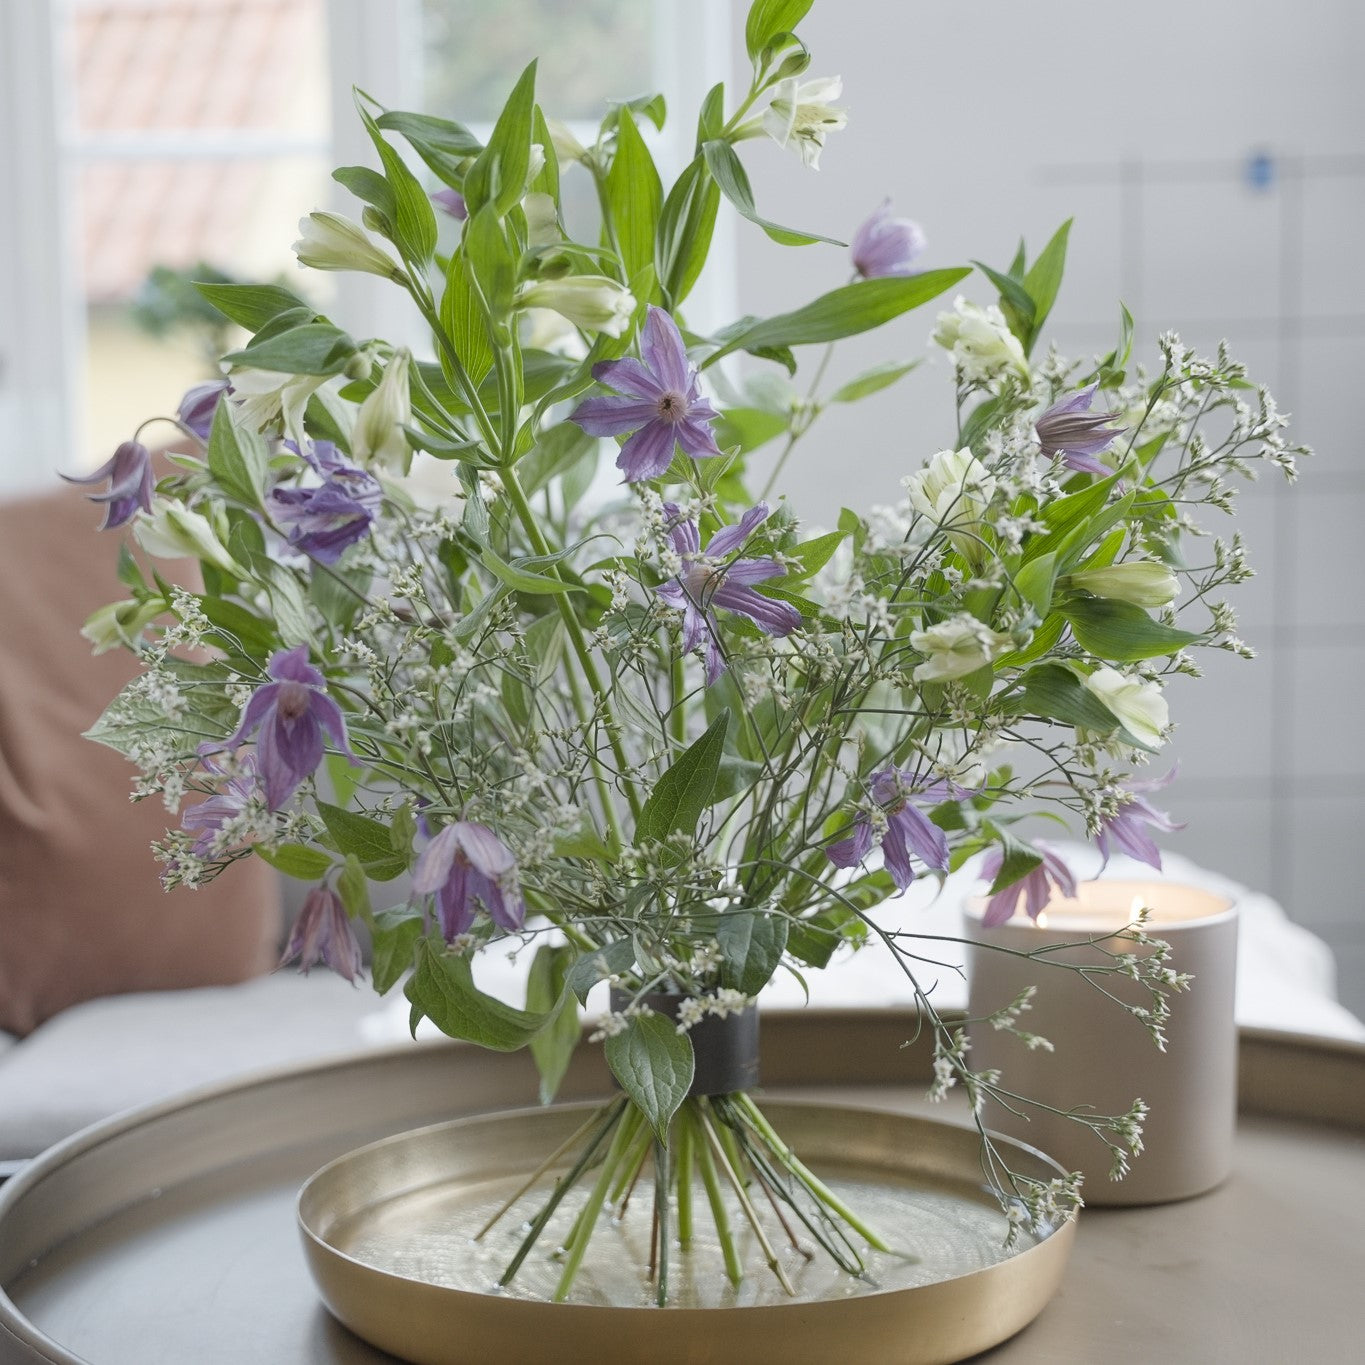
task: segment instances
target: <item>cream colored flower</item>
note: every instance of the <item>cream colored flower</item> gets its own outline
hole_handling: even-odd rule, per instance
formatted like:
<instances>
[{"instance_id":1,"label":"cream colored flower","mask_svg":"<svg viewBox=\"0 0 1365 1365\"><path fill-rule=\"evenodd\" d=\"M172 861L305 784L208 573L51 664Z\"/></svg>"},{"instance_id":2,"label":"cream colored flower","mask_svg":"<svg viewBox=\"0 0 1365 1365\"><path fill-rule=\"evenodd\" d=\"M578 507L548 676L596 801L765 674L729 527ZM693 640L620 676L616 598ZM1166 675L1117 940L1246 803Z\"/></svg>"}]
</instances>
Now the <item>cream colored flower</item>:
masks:
<instances>
[{"instance_id":1,"label":"cream colored flower","mask_svg":"<svg viewBox=\"0 0 1365 1365\"><path fill-rule=\"evenodd\" d=\"M620 284L606 277L593 275L577 275L551 280L545 280L522 286L517 295L518 306L524 308L548 308L559 313L580 328L619 337L631 327L636 305L635 297Z\"/></svg>"},{"instance_id":2,"label":"cream colored flower","mask_svg":"<svg viewBox=\"0 0 1365 1365\"><path fill-rule=\"evenodd\" d=\"M352 456L361 466L397 472L407 472L413 455L403 428L412 421L409 381L410 353L403 348L393 354L377 386L363 401L358 412L352 436Z\"/></svg>"},{"instance_id":3,"label":"cream colored flower","mask_svg":"<svg viewBox=\"0 0 1365 1365\"><path fill-rule=\"evenodd\" d=\"M1014 647L1012 637L1007 634L996 632L968 613L962 612L942 623L910 633L910 645L925 656L925 661L915 668L912 679L917 682L941 682L963 677L985 666Z\"/></svg>"},{"instance_id":4,"label":"cream colored flower","mask_svg":"<svg viewBox=\"0 0 1365 1365\"><path fill-rule=\"evenodd\" d=\"M932 340L950 353L959 376L964 383L991 386L1012 370L1027 380L1029 373L1027 361L1018 338L1011 332L1000 309L994 305L982 308L959 295L955 300L953 311L940 313Z\"/></svg>"},{"instance_id":5,"label":"cream colored flower","mask_svg":"<svg viewBox=\"0 0 1365 1365\"><path fill-rule=\"evenodd\" d=\"M371 273L397 281L405 279L404 271L387 253L376 246L364 229L343 216L316 210L300 221L301 238L293 244L293 250L301 265L323 270L344 271L352 270Z\"/></svg>"},{"instance_id":6,"label":"cream colored flower","mask_svg":"<svg viewBox=\"0 0 1365 1365\"><path fill-rule=\"evenodd\" d=\"M230 400L236 407L244 425L258 432L278 420L282 421L285 436L302 446L306 439L303 421L308 402L327 381L328 376L300 375L235 366L229 373L233 391Z\"/></svg>"},{"instance_id":7,"label":"cream colored flower","mask_svg":"<svg viewBox=\"0 0 1365 1365\"><path fill-rule=\"evenodd\" d=\"M1069 577L1068 582L1096 596L1125 602L1145 608L1165 606L1174 600L1179 591L1179 583L1174 573L1164 565L1154 561L1131 561L1123 563L1074 572Z\"/></svg>"},{"instance_id":8,"label":"cream colored flower","mask_svg":"<svg viewBox=\"0 0 1365 1365\"><path fill-rule=\"evenodd\" d=\"M969 448L956 451L946 450L936 453L927 466L904 480L910 503L916 511L947 531L954 546L971 560L978 560L985 549L979 538L987 510L996 490L996 480L974 456Z\"/></svg>"},{"instance_id":9,"label":"cream colored flower","mask_svg":"<svg viewBox=\"0 0 1365 1365\"><path fill-rule=\"evenodd\" d=\"M1122 673L1113 668L1105 666L1098 669L1084 679L1084 685L1119 721L1131 736L1153 749L1164 743L1164 732L1169 724L1169 708L1159 686Z\"/></svg>"},{"instance_id":10,"label":"cream colored flower","mask_svg":"<svg viewBox=\"0 0 1365 1365\"><path fill-rule=\"evenodd\" d=\"M144 602L128 599L101 606L86 621L79 632L92 643L92 654L98 655L120 646L135 648L145 626L169 609L167 603L160 597Z\"/></svg>"},{"instance_id":11,"label":"cream colored flower","mask_svg":"<svg viewBox=\"0 0 1365 1365\"><path fill-rule=\"evenodd\" d=\"M246 577L246 572L231 556L208 519L173 500L157 496L149 512L140 512L134 523L134 534L139 544L151 555L164 558L197 558L239 578Z\"/></svg>"},{"instance_id":12,"label":"cream colored flower","mask_svg":"<svg viewBox=\"0 0 1365 1365\"><path fill-rule=\"evenodd\" d=\"M763 129L782 146L794 148L808 168L816 170L827 133L844 128L847 123L847 110L832 104L842 94L842 79L838 76L799 82L794 76L780 82L763 118Z\"/></svg>"}]
</instances>

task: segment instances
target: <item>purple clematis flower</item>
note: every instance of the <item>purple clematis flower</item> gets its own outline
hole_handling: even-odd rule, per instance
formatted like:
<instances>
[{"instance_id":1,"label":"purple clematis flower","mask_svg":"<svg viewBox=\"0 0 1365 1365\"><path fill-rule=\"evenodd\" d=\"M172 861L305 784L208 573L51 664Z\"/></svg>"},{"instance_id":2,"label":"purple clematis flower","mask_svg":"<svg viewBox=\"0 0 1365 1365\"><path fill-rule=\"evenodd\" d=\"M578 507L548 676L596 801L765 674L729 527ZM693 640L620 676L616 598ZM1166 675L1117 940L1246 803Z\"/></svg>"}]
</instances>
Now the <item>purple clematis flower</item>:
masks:
<instances>
[{"instance_id":1,"label":"purple clematis flower","mask_svg":"<svg viewBox=\"0 0 1365 1365\"><path fill-rule=\"evenodd\" d=\"M1005 923L1014 915L1022 897L1028 917L1036 921L1050 900L1053 887L1068 899L1076 896L1075 876L1059 855L1046 845L1039 843L1034 847L1042 857L1042 863L989 898L982 922L988 928ZM986 881L993 884L1004 863L1004 851L994 847L983 860L979 874Z\"/></svg>"},{"instance_id":2,"label":"purple clematis flower","mask_svg":"<svg viewBox=\"0 0 1365 1365\"><path fill-rule=\"evenodd\" d=\"M696 459L721 455L708 424L720 414L701 394L698 371L689 364L681 334L668 312L650 305L640 345L642 360L627 358L599 363L593 369L594 378L625 396L593 396L580 403L569 418L592 436L615 436L633 432L620 451L616 463L629 483L662 476L673 459L675 445Z\"/></svg>"},{"instance_id":3,"label":"purple clematis flower","mask_svg":"<svg viewBox=\"0 0 1365 1365\"><path fill-rule=\"evenodd\" d=\"M420 895L435 894L442 935L448 942L471 929L480 903L498 926L511 932L520 928L525 918L525 905L519 885L515 860L510 850L485 824L460 820L443 828L419 856L413 878L413 889Z\"/></svg>"},{"instance_id":4,"label":"purple clematis flower","mask_svg":"<svg viewBox=\"0 0 1365 1365\"><path fill-rule=\"evenodd\" d=\"M859 275L866 279L913 274L912 264L928 245L921 227L911 220L891 217L891 202L889 198L857 229L850 246L851 259Z\"/></svg>"},{"instance_id":5,"label":"purple clematis flower","mask_svg":"<svg viewBox=\"0 0 1365 1365\"><path fill-rule=\"evenodd\" d=\"M181 822L182 829L197 835L191 850L197 857L205 858L215 854L215 844L224 827L243 813L260 788L254 752L246 752L241 758L234 773L229 777L218 792L204 801L185 810ZM211 746L205 746L201 756L205 768L217 777L223 775L227 767L212 754Z\"/></svg>"},{"instance_id":6,"label":"purple clematis flower","mask_svg":"<svg viewBox=\"0 0 1365 1365\"><path fill-rule=\"evenodd\" d=\"M296 960L304 975L320 961L353 984L362 971L361 949L348 915L337 894L324 884L310 890L295 922L279 966Z\"/></svg>"},{"instance_id":7,"label":"purple clematis flower","mask_svg":"<svg viewBox=\"0 0 1365 1365\"><path fill-rule=\"evenodd\" d=\"M783 637L801 625L801 613L791 604L756 593L753 585L786 574L782 566L772 558L734 559L725 564L724 557L739 549L753 531L771 512L763 502L748 510L737 524L722 528L709 541L704 556L700 550L698 525L683 518L677 506L667 502L663 508L670 522L669 536L684 565L679 575L655 590L661 599L684 612L682 648L686 654L707 640L706 681L710 687L726 669L713 610L719 607L744 617L770 636Z\"/></svg>"},{"instance_id":8,"label":"purple clematis flower","mask_svg":"<svg viewBox=\"0 0 1365 1365\"><path fill-rule=\"evenodd\" d=\"M223 397L231 392L230 382L226 379L218 379L204 382L189 389L182 398L177 413L179 420L202 440L207 441L218 405Z\"/></svg>"},{"instance_id":9,"label":"purple clematis flower","mask_svg":"<svg viewBox=\"0 0 1365 1365\"><path fill-rule=\"evenodd\" d=\"M280 809L321 762L324 752L323 733L356 765L359 761L349 746L344 718L338 705L327 693L324 675L309 663L306 644L274 653L266 669L271 681L257 688L247 703L238 731L221 746L235 749L257 730L256 766L263 781L267 806L272 812Z\"/></svg>"},{"instance_id":10,"label":"purple clematis flower","mask_svg":"<svg viewBox=\"0 0 1365 1365\"><path fill-rule=\"evenodd\" d=\"M460 221L465 221L469 217L465 199L457 190L446 188L431 194L430 199L439 207L452 217Z\"/></svg>"},{"instance_id":11,"label":"purple clematis flower","mask_svg":"<svg viewBox=\"0 0 1365 1365\"><path fill-rule=\"evenodd\" d=\"M330 442L319 441L302 457L323 480L320 486L301 488L274 488L268 498L275 522L286 529L291 546L327 565L335 564L345 550L368 533L383 498L380 482L364 470L347 462Z\"/></svg>"},{"instance_id":12,"label":"purple clematis flower","mask_svg":"<svg viewBox=\"0 0 1365 1365\"><path fill-rule=\"evenodd\" d=\"M1035 428L1044 456L1052 458L1060 455L1069 469L1106 476L1113 472L1095 456L1108 448L1124 429L1110 426L1111 413L1089 411L1097 385L1091 384L1054 404L1037 419Z\"/></svg>"},{"instance_id":13,"label":"purple clematis flower","mask_svg":"<svg viewBox=\"0 0 1365 1365\"><path fill-rule=\"evenodd\" d=\"M1124 853L1159 870L1162 866L1160 850L1148 832L1148 827L1161 832L1173 832L1185 828L1183 823L1176 822L1166 813L1155 809L1141 793L1157 791L1169 785L1177 775L1179 765L1175 765L1163 778L1132 782L1119 792L1120 805L1117 814L1104 820L1096 837L1096 843L1103 857L1102 867L1107 865L1112 853L1111 843Z\"/></svg>"},{"instance_id":14,"label":"purple clematis flower","mask_svg":"<svg viewBox=\"0 0 1365 1365\"><path fill-rule=\"evenodd\" d=\"M915 876L910 859L912 852L929 868L946 871L949 864L949 851L945 833L911 802L910 797L915 794L931 805L962 795L962 790L943 780L914 787L914 774L909 770L889 766L871 775L868 785L873 798L886 816L886 828L880 840L885 864L900 891L907 890ZM859 812L852 835L826 848L826 854L836 866L849 868L859 865L870 851L874 840L871 816L865 812Z\"/></svg>"},{"instance_id":15,"label":"purple clematis flower","mask_svg":"<svg viewBox=\"0 0 1365 1365\"><path fill-rule=\"evenodd\" d=\"M91 502L106 504L106 514L100 530L115 529L128 523L139 510L150 511L153 486L150 450L138 441L128 441L119 445L111 458L93 473L83 476L61 475L68 483L86 486L109 480L111 484L105 493L88 495Z\"/></svg>"}]
</instances>

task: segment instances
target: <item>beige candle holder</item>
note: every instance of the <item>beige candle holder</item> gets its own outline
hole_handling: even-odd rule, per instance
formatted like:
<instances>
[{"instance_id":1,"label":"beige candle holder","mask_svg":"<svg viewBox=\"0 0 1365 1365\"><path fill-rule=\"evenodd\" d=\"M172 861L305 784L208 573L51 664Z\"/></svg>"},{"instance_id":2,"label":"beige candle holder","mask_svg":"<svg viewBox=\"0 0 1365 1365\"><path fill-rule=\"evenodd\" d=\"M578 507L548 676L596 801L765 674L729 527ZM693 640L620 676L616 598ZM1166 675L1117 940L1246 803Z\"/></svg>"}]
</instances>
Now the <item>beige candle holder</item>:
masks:
<instances>
[{"instance_id":1,"label":"beige candle holder","mask_svg":"<svg viewBox=\"0 0 1365 1365\"><path fill-rule=\"evenodd\" d=\"M1082 1108L1101 1114L1123 1114L1138 1096L1151 1107L1143 1132L1144 1149L1121 1182L1110 1179L1111 1154L1103 1142L1080 1123L1026 1104L1020 1115L996 1101L987 1101L982 1116L987 1126L1035 1145L1067 1168L1085 1174L1084 1197L1088 1205L1156 1204L1197 1195L1221 1183L1229 1174L1236 1112L1236 1031L1234 1005L1238 916L1235 904L1210 892L1166 882L1103 881L1081 883L1075 899L1056 898L1035 924L1020 911L1007 923L990 929L981 924L985 900L973 900L966 906L971 1019L981 1020L1011 1004L1029 985L1037 990L1020 1026L1049 1040L1056 1051L1030 1050L1015 1035L982 1022L970 1027L972 1068L1000 1070L1004 1089L1063 1111ZM1122 932L1142 904L1152 909L1145 932L1170 943L1173 970L1194 976L1190 990L1171 996L1166 1051L1160 1052L1145 1027L1102 991L1134 1005L1150 1003L1146 990L1126 977L1105 975L1093 986L1077 972L1047 965L1047 960L1082 966L1109 960L1091 940L1103 938L1110 952L1124 952L1129 945L1107 936ZM1046 961L1018 955L1051 948Z\"/></svg>"}]
</instances>

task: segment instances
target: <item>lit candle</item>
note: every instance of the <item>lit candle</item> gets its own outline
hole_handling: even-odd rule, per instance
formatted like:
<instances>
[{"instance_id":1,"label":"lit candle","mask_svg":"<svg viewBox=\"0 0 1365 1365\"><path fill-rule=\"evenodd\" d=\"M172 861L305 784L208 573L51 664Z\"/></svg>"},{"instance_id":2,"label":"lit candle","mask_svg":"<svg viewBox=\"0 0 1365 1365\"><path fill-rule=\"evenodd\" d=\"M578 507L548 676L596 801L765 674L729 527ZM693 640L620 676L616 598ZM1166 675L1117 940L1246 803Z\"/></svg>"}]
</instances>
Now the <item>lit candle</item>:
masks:
<instances>
[{"instance_id":1,"label":"lit candle","mask_svg":"<svg viewBox=\"0 0 1365 1365\"><path fill-rule=\"evenodd\" d=\"M1220 1183L1229 1173L1235 1120L1237 1035L1234 1017L1237 911L1229 901L1210 892L1165 882L1105 881L1082 883L1075 899L1052 899L1035 924L1020 911L1006 924L987 929L981 922L985 901L968 903L970 1006L971 1067L1001 1072L1000 1088L1051 1108L986 1101L981 1115L987 1126L1025 1141L1085 1176L1084 1197L1089 1204L1157 1203L1195 1195ZM1111 964L1117 954L1152 952L1122 934L1146 906L1145 934L1171 944L1170 968L1194 978L1188 991L1170 994L1165 1051L1159 1050L1143 1021L1115 1002L1147 1008L1153 1003L1148 987L1121 974L1084 975L1070 968ZM1123 1181L1110 1180L1111 1152L1088 1128L1049 1110L1122 1115L1137 1097L1147 1104L1142 1150ZM1018 1028L1045 1038L1055 1049L1030 1048L1015 1034L985 1021L1035 986L1030 1009L1018 1018Z\"/></svg>"}]
</instances>

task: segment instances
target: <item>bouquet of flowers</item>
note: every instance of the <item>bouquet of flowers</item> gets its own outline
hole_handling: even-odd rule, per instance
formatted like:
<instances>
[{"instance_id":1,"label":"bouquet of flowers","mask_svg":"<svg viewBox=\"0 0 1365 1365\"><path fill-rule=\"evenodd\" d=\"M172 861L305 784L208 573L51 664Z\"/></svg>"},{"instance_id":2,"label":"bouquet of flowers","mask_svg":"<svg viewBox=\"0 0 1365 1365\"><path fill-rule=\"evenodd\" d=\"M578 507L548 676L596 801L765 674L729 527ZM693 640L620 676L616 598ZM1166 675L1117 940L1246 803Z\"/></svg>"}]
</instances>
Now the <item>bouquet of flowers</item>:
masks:
<instances>
[{"instance_id":1,"label":"bouquet of flowers","mask_svg":"<svg viewBox=\"0 0 1365 1365\"><path fill-rule=\"evenodd\" d=\"M1222 591L1250 575L1240 538L1207 539L1194 513L1232 511L1233 481L1266 460L1293 477L1283 418L1224 351L1204 361L1167 334L1154 373L1132 367L1129 314L1107 356L1077 364L1040 345L1062 278L1069 223L1034 257L979 271L996 302L952 301L932 333L955 375L957 422L938 453L905 450L904 502L866 515L833 506L823 527L805 527L770 487L754 496L747 474L756 449L784 440L773 478L824 409L900 384L914 365L890 362L823 393L828 347L953 291L970 269L917 270L920 230L882 207L852 235L852 282L779 313L697 333L685 313L720 211L736 210L785 250L828 241L761 217L737 149L767 135L815 168L826 137L844 126L837 80L808 78L809 54L794 30L811 0L755 0L746 25L753 80L735 104L718 84L699 111L694 158L666 185L641 129L666 117L658 95L613 105L586 147L536 105L534 65L518 81L485 145L457 122L356 101L380 167L341 167L334 177L362 203L358 219L313 212L295 249L304 267L378 274L412 302L412 349L352 336L286 288L210 282L202 294L250 337L172 418L194 445L158 483L136 435L86 482L107 481L105 527L129 524L145 558L123 550L119 572L130 596L98 612L85 629L98 648L130 646L144 667L90 732L139 765L138 797L161 796L180 821L158 848L166 883L196 885L253 856L311 884L285 958L360 977L364 925L376 990L403 985L414 1019L490 1049L531 1048L550 1099L580 1038L579 1009L599 981L614 991L595 1033L622 1093L593 1116L506 1274L509 1280L569 1187L588 1191L563 1251L562 1295L569 1291L601 1209L654 1171L658 1300L666 1299L670 1249L691 1239L694 1182L712 1213L732 1278L742 1273L727 1220L737 1206L767 1252L760 1191L854 1273L885 1240L803 1166L747 1093L693 1094L695 1030L745 1015L774 973L819 970L859 945L893 954L934 1038L936 1089L1012 1097L998 1075L973 1072L960 1023L942 1019L920 982L922 949L896 898L984 853L992 923L1038 908L1073 875L1056 851L1018 832L1025 816L1075 822L1100 843L1157 862L1151 832L1172 828L1137 772L1167 737L1166 677L1196 671L1197 647L1247 654ZM1139 922L1113 942L1107 968L1147 983L1151 1006L1132 1007L1159 1040L1167 995L1185 984ZM1042 1183L1011 1174L984 1134L988 1170L1014 1224L1058 1219L1078 1201L1076 1180ZM479 990L471 960L508 937L534 950L524 1008ZM590 177L600 205L600 236L581 242L565 231L559 187L566 174ZM1140 1144L1140 1109L1082 1117L1123 1162ZM155 561L192 557L203 585L169 583ZM411 894L378 909L371 890L406 874ZM993 1022L1022 1032L1023 998ZM815 382L798 391L793 376L813 351ZM621 482L604 498L597 472L610 461ZM445 478L414 480L414 457Z\"/></svg>"}]
</instances>

